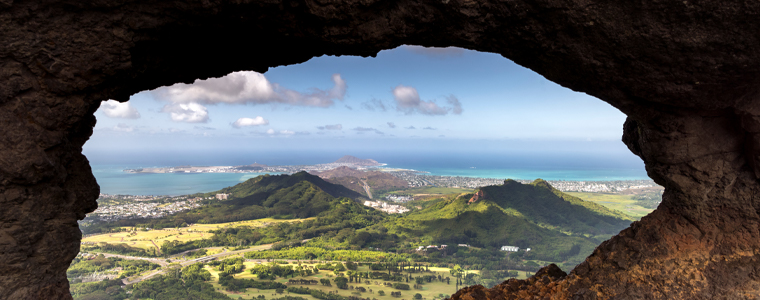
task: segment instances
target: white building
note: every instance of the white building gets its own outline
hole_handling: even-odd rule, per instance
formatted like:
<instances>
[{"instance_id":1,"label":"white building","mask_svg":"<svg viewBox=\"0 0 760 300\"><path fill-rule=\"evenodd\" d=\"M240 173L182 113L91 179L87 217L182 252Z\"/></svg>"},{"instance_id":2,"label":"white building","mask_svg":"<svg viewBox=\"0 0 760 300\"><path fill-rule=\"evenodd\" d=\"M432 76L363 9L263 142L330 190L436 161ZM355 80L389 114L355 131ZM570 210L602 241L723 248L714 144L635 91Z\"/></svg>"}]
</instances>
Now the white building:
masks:
<instances>
[{"instance_id":1,"label":"white building","mask_svg":"<svg viewBox=\"0 0 760 300\"><path fill-rule=\"evenodd\" d=\"M215 195L216 199L221 200L227 200L229 194L221 193L223 194L217 194Z\"/></svg>"},{"instance_id":2,"label":"white building","mask_svg":"<svg viewBox=\"0 0 760 300\"><path fill-rule=\"evenodd\" d=\"M515 246L502 246L501 248L501 252L502 251L516 252L519 251L519 247Z\"/></svg>"}]
</instances>

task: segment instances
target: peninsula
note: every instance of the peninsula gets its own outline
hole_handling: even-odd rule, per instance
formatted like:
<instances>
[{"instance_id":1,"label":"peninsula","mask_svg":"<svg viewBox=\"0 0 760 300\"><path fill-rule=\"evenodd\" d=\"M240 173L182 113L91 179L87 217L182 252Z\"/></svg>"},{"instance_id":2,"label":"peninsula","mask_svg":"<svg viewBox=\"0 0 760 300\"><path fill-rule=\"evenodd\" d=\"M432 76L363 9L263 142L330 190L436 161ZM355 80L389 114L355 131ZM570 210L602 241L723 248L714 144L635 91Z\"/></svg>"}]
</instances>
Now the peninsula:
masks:
<instances>
[{"instance_id":1,"label":"peninsula","mask_svg":"<svg viewBox=\"0 0 760 300\"><path fill-rule=\"evenodd\" d=\"M382 166L384 165L373 159L361 159L350 155L346 155L331 163L308 165L292 165L270 166L263 164L256 163L248 165L230 166L186 166L164 167L147 168L125 169L124 171L130 173L283 173L290 174L302 171L312 172L326 171L341 167L347 167L362 170L368 168Z\"/></svg>"}]
</instances>

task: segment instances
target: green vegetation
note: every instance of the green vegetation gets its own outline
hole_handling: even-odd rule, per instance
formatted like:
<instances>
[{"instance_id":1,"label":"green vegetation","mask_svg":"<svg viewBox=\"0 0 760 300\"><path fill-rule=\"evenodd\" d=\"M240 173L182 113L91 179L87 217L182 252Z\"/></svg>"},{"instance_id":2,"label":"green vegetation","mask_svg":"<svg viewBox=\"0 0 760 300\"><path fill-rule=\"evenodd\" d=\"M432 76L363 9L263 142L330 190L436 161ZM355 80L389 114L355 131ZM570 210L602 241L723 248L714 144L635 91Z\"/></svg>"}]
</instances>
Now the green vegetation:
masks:
<instances>
[{"instance_id":1,"label":"green vegetation","mask_svg":"<svg viewBox=\"0 0 760 300\"><path fill-rule=\"evenodd\" d=\"M70 292L74 299L81 300L87 300L104 299L108 300L113 299L126 299L127 295L125 290L120 287L124 284L119 280L102 280L104 281L70 284Z\"/></svg>"},{"instance_id":2,"label":"green vegetation","mask_svg":"<svg viewBox=\"0 0 760 300\"><path fill-rule=\"evenodd\" d=\"M273 251L267 251L249 252L244 255L249 259L289 259L312 260L341 261L380 262L396 262L405 261L411 256L404 253L398 254L379 251L351 250L330 250L318 247L310 247L305 246Z\"/></svg>"},{"instance_id":3,"label":"green vegetation","mask_svg":"<svg viewBox=\"0 0 760 300\"><path fill-rule=\"evenodd\" d=\"M662 200L662 195L664 190L657 190L655 191L650 191L640 194L632 195L632 199L636 200L636 204L645 208L654 210L658 207Z\"/></svg>"},{"instance_id":4,"label":"green vegetation","mask_svg":"<svg viewBox=\"0 0 760 300\"><path fill-rule=\"evenodd\" d=\"M90 259L79 256L75 258L67 271L67 277L73 280L71 282L81 282L81 279L76 279L79 277L91 274L95 272L102 272L110 269L121 268L120 272L120 278L128 277L147 271L156 269L160 267L160 265L142 260L127 260L112 257L108 258L104 257L102 254Z\"/></svg>"},{"instance_id":5,"label":"green vegetation","mask_svg":"<svg viewBox=\"0 0 760 300\"><path fill-rule=\"evenodd\" d=\"M513 180L505 180L505 184L498 186L489 186L480 189L485 194L484 198L497 204L505 210L513 210L518 212L534 223L547 226L568 232L595 235L612 235L627 227L634 219L618 211L609 209L605 207L567 194L555 189L542 179L538 179L530 184L522 184Z\"/></svg>"},{"instance_id":6,"label":"green vegetation","mask_svg":"<svg viewBox=\"0 0 760 300\"><path fill-rule=\"evenodd\" d=\"M207 282L210 278L210 274L205 270L196 265L191 265L179 271L179 268L174 268L168 271L166 276L161 276L134 284L131 290L133 292L129 299L214 299L231 299L223 293L217 292L213 286Z\"/></svg>"},{"instance_id":7,"label":"green vegetation","mask_svg":"<svg viewBox=\"0 0 760 300\"><path fill-rule=\"evenodd\" d=\"M168 217L153 219L125 219L106 224L102 223L90 225L83 229L86 234L112 231L115 228L130 226L158 229L180 227L193 223L222 223L257 219L271 217L286 219L314 217L334 207L340 199L357 199L361 195L342 186L329 183L316 176L304 172L300 172L292 175L264 175L253 178L231 187L203 195L208 196L218 193L231 193L230 200L221 202L208 199L202 207Z\"/></svg>"},{"instance_id":8,"label":"green vegetation","mask_svg":"<svg viewBox=\"0 0 760 300\"><path fill-rule=\"evenodd\" d=\"M582 236L569 236L558 231L540 227L514 210L507 210L488 200L482 200L468 205L469 197L452 197L420 211L413 212L404 217L388 221L383 224L390 234L401 236L405 240L418 245L441 244L453 245L462 244L469 244L475 247L497 250L502 246L509 245L532 249L530 255L547 261L562 261L570 259L579 261L595 248L597 242ZM444 253L432 254L434 258L444 257ZM490 256L503 256L503 253Z\"/></svg>"},{"instance_id":9,"label":"green vegetation","mask_svg":"<svg viewBox=\"0 0 760 300\"><path fill-rule=\"evenodd\" d=\"M128 245L122 244L114 244L102 242L95 245L84 245L81 247L82 251L90 251L116 254L132 256L151 257L156 257L161 256L155 250L155 248L146 250L142 248L132 247Z\"/></svg>"},{"instance_id":10,"label":"green vegetation","mask_svg":"<svg viewBox=\"0 0 760 300\"><path fill-rule=\"evenodd\" d=\"M209 254L204 248L222 246L241 249L256 245L271 246L271 250L246 252L244 258L278 260L277 263L255 264L238 257L189 266L180 271L177 266L169 267L166 275L143 281L133 286L131 296L115 290L115 283L73 283L78 299L113 299L135 298L168 299L180 298L225 299L241 293L252 294L259 300L285 291L301 295L290 299L354 300L379 297L383 300L419 297L428 299L439 298L439 290L451 291L463 285L482 284L490 287L509 277L525 276L550 262L556 262L567 271L584 259L600 242L629 224L634 219L621 213L558 191L541 179L525 186L509 179L502 185L481 188L484 196L469 204L472 194L461 194L462 189L456 189L456 194L437 198L429 197L409 203L413 207L423 207L401 215L389 215L364 206L349 197L357 193L302 172L289 176L261 176L220 191L231 194L231 200L214 202L198 209L168 217L150 220L130 220L133 224L145 227L223 221L242 221L251 218L269 217L289 221L245 223L219 227L210 225L190 240L160 240L160 253L153 247L146 250L121 244L98 243L88 249L146 256L167 255L198 249L186 256L199 257ZM120 262L100 257L87 262L79 261L70 268L71 276L106 270ZM123 272L132 275L156 267L148 263L123 263ZM498 249L506 245L517 246L531 251L507 252ZM155 239L164 238L175 231L154 231ZM124 241L120 233L108 237L114 241ZM428 245L448 245L440 248L417 249ZM288 264L284 259L299 260L298 264ZM299 262L314 260L323 262L307 264ZM306 289L293 284L310 285ZM350 293L339 294L336 288ZM260 290L275 290L266 294ZM153 243L153 238L142 243Z\"/></svg>"},{"instance_id":11,"label":"green vegetation","mask_svg":"<svg viewBox=\"0 0 760 300\"><path fill-rule=\"evenodd\" d=\"M272 252L267 254L251 253L251 257L283 258L368 261L388 261L388 252L395 252L399 259L416 256L424 261L458 263L475 263L464 260L476 257L479 262L489 259L498 261L507 254L498 252L488 252L507 245L533 249L524 255L527 260L566 261L568 266L578 263L595 248L597 244L628 225L633 220L624 214L558 191L540 179L527 186L507 179L504 185L485 187L481 189L485 196L473 203L467 203L471 195L456 195L425 201L425 208L402 215L388 215L363 206L348 198L335 198L321 188L337 194L356 194L347 189L325 182L318 177L303 172L288 176L260 176L221 191L233 194L233 199L191 211L183 215L207 221L214 220L224 215L259 209L269 215L297 217L316 217L300 222L283 222L260 228L243 226L223 228L209 232L214 234L208 238L183 242L179 241L165 241L160 245L164 256L194 249L218 246L245 246L275 243L271 249L296 249L305 240L310 240L304 245L312 247L297 253ZM452 250L458 255L449 255L449 251L416 253L415 246L430 244L467 244L488 250L486 255L472 250ZM338 250L357 250L366 248L379 249L386 252L369 251L350 258ZM157 222L177 223L183 214L178 214L174 220Z\"/></svg>"},{"instance_id":12,"label":"green vegetation","mask_svg":"<svg viewBox=\"0 0 760 300\"><path fill-rule=\"evenodd\" d=\"M338 185L333 185L317 177L304 172L289 175L262 175L234 186L220 190L219 193L231 194L231 200L219 202L184 213L176 215L173 223L178 223L178 218L194 223L218 223L257 219L267 217L276 217L285 219L314 217L332 208L341 197L355 199L359 197L357 193Z\"/></svg>"},{"instance_id":13,"label":"green vegetation","mask_svg":"<svg viewBox=\"0 0 760 300\"><path fill-rule=\"evenodd\" d=\"M252 279L235 279L232 275L226 274L220 274L219 279L219 284L224 287L226 291L240 292L244 291L249 288L253 288L261 290L274 289L284 289L288 287L283 284L278 282L268 281L256 281Z\"/></svg>"}]
</instances>

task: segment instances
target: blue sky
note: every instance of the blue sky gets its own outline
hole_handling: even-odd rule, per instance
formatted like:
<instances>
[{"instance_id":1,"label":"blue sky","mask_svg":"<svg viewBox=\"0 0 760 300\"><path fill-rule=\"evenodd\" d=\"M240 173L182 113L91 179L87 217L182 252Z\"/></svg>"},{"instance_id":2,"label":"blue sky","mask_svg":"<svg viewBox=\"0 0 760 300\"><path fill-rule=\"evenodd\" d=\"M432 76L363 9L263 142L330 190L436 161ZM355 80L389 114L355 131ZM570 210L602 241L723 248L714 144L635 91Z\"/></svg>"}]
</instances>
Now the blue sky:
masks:
<instances>
[{"instance_id":1,"label":"blue sky","mask_svg":"<svg viewBox=\"0 0 760 300\"><path fill-rule=\"evenodd\" d=\"M455 48L429 48L404 46L380 52L376 58L322 56L301 64L274 68L263 74L252 72L237 72L222 78L197 82L192 85L181 84L135 94L125 105L106 101L96 113L98 121L93 137L85 146L85 153L100 153L114 150L167 151L224 151L231 148L247 148L272 151L299 149L345 150L346 154L354 150L377 149L391 151L401 147L427 151L445 147L464 151L475 148L497 151L541 151L614 152L620 154L628 151L620 141L625 115L610 105L593 97L564 88L498 55Z\"/></svg>"}]
</instances>

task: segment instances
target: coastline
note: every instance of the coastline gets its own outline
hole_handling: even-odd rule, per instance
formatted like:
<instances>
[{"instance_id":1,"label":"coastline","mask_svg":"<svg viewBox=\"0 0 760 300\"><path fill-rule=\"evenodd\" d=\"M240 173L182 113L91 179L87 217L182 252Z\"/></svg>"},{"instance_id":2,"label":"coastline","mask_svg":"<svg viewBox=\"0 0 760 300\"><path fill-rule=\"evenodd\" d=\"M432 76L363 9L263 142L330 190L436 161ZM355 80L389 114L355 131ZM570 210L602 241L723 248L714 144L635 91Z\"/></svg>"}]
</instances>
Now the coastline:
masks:
<instances>
[{"instance_id":1,"label":"coastline","mask_svg":"<svg viewBox=\"0 0 760 300\"><path fill-rule=\"evenodd\" d=\"M278 175L289 172L234 172L226 173L222 172L204 173L129 173L124 170L140 168L143 166L107 165L92 165L93 172L101 188L101 193L108 194L139 195L167 195L172 196L215 191L264 174ZM478 168L428 168L424 170L414 166L396 166L389 164L381 164L381 166L372 167L367 169L373 169L398 172L413 172L421 175L436 176L467 177L467 178L533 180L539 178L550 181L617 181L652 180L639 174L645 173L637 170L618 168L592 168L584 169L572 168L549 170L544 168L522 169L516 169L496 168L492 169Z\"/></svg>"}]
</instances>

